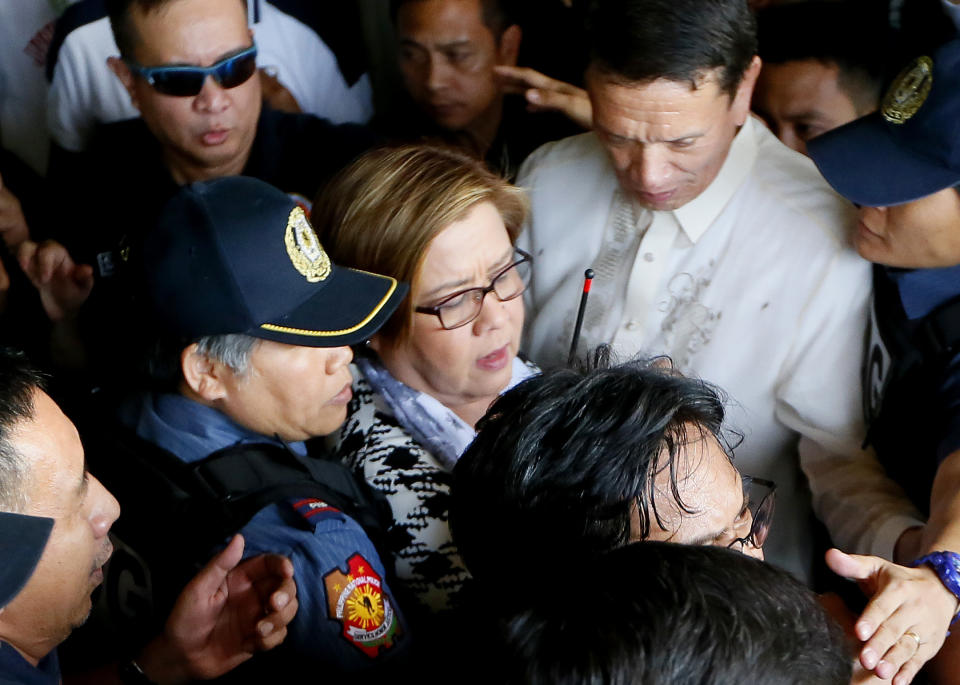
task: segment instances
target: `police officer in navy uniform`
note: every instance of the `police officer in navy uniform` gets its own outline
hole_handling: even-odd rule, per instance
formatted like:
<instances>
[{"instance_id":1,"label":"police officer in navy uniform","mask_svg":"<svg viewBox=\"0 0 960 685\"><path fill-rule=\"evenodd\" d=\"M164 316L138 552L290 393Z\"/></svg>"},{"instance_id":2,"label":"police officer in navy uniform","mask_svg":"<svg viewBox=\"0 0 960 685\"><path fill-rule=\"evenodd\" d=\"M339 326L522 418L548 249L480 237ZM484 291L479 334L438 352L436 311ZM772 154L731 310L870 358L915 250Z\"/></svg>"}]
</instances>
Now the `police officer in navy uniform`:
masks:
<instances>
[{"instance_id":1,"label":"police officer in navy uniform","mask_svg":"<svg viewBox=\"0 0 960 685\"><path fill-rule=\"evenodd\" d=\"M864 405L868 427L867 442L873 446L892 480L902 486L920 510L929 516L926 525L909 528L898 540L895 562L913 567L877 577L881 588L857 623L858 636L873 644L872 655L861 654L861 662L883 658L894 664L906 658L895 683L913 674L925 660L940 650L928 669L937 683L960 667L960 640L957 633L939 649L949 626L956 618L960 596L960 40L953 40L927 55L917 57L900 72L885 95L879 111L810 141L808 152L832 186L861 208L854 242L860 255L874 263L874 304L864 361ZM894 576L911 582L893 583ZM882 622L886 631L875 631Z\"/></svg>"}]
</instances>

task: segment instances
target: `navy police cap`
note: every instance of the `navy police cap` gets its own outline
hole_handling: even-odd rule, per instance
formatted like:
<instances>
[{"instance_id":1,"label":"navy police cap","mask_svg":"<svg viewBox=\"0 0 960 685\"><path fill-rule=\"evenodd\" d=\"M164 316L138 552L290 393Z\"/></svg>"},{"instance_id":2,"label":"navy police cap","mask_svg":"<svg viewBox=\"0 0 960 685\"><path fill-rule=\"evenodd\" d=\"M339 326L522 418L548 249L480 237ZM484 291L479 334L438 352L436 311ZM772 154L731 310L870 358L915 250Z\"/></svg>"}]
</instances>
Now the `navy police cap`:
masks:
<instances>
[{"instance_id":1,"label":"navy police cap","mask_svg":"<svg viewBox=\"0 0 960 685\"><path fill-rule=\"evenodd\" d=\"M300 346L329 347L359 343L368 338L386 322L407 292L407 285L389 277L338 266L329 259L303 209L290 196L264 182L250 177L228 177L183 186L162 211L156 227L145 240L144 255L148 286L160 316L180 337L193 340L209 335L242 333L259 338Z\"/></svg>"},{"instance_id":2,"label":"navy police cap","mask_svg":"<svg viewBox=\"0 0 960 685\"><path fill-rule=\"evenodd\" d=\"M884 96L879 111L819 136L808 142L808 152L828 182L841 194L855 203L868 206L887 206L913 201L960 183L960 40L951 40L931 55L916 58L900 72Z\"/></svg>"},{"instance_id":3,"label":"navy police cap","mask_svg":"<svg viewBox=\"0 0 960 685\"><path fill-rule=\"evenodd\" d=\"M54 519L11 513L0 512L0 579L0 609L10 603L29 581L40 559L54 524Z\"/></svg>"}]
</instances>

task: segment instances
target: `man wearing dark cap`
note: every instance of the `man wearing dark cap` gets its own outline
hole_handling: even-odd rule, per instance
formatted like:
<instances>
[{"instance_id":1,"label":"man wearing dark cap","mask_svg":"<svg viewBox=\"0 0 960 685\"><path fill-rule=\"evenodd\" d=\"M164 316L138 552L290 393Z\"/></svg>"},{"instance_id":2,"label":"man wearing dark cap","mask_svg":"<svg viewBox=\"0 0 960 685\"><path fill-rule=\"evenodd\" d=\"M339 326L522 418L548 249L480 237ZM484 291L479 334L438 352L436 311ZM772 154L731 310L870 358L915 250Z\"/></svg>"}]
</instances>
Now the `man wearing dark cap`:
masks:
<instances>
[{"instance_id":1,"label":"man wearing dark cap","mask_svg":"<svg viewBox=\"0 0 960 685\"><path fill-rule=\"evenodd\" d=\"M960 41L952 41L912 62L899 73L882 100L880 111L810 141L809 154L833 187L860 207L855 242L860 255L874 263L874 301L863 368L864 408L868 426L867 441L874 446L890 477L905 489L918 508L930 515L925 525L904 532L897 546L896 561L916 567L902 572L906 583L892 584L869 605L860 622L867 627L857 631L877 659L887 651L897 661L907 661L900 674L911 675L944 644L931 666L941 683L960 666L960 639L943 640L957 613L960 596L960 336ZM886 629L871 633L881 622ZM892 579L881 578L881 587Z\"/></svg>"},{"instance_id":2,"label":"man wearing dark cap","mask_svg":"<svg viewBox=\"0 0 960 685\"><path fill-rule=\"evenodd\" d=\"M55 647L85 620L91 609L91 594L103 579L103 569L113 550L108 534L120 511L116 500L86 469L84 451L74 426L41 387L42 379L19 355L0 348L0 596L0 683L59 684L61 676ZM183 591L166 624L164 633L139 652L134 662L106 667L90 679L95 683L138 682L172 683L221 675L251 656L252 648L270 648L282 641L297 606L290 562L275 555L251 559L239 565L244 542L238 535Z\"/></svg>"},{"instance_id":3,"label":"man wearing dark cap","mask_svg":"<svg viewBox=\"0 0 960 685\"><path fill-rule=\"evenodd\" d=\"M304 441L333 432L344 421L351 394L350 345L365 341L387 320L407 291L407 285L383 276L333 265L301 208L283 192L255 179L232 177L185 186L166 206L145 245L148 288L171 342L155 367L156 390L125 409L126 422L142 437L190 464L236 444L265 444L283 448L301 463L311 461ZM291 660L333 671L354 671L371 668L404 652L410 640L377 551L357 521L318 500L304 504L274 503L261 510L241 529L251 551L284 551L293 561L300 590L300 610L291 628Z\"/></svg>"}]
</instances>

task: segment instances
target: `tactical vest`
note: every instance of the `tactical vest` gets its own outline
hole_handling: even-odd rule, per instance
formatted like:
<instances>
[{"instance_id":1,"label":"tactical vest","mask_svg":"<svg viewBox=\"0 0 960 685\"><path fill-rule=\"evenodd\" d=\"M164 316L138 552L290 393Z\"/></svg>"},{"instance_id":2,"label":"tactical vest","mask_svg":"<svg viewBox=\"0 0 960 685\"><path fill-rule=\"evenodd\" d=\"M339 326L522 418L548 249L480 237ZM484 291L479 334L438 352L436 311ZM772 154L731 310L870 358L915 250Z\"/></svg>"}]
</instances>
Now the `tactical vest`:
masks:
<instances>
[{"instance_id":1,"label":"tactical vest","mask_svg":"<svg viewBox=\"0 0 960 685\"><path fill-rule=\"evenodd\" d=\"M321 458L303 457L275 444L246 444L226 448L190 464L125 430L116 428L109 430L82 430L90 469L122 503L122 514L110 532L116 550L106 569L102 588L89 623L81 632L100 637L93 642L110 644L113 650L134 650L158 633L181 590L219 547L261 510L272 503L289 509L291 525L312 529L324 516L348 516L359 523L378 551L390 584L395 579L387 537L392 515L385 497L359 480L342 464Z\"/></svg>"},{"instance_id":2,"label":"tactical vest","mask_svg":"<svg viewBox=\"0 0 960 685\"><path fill-rule=\"evenodd\" d=\"M868 429L864 446L872 445L889 476L903 488L919 510L928 515L931 488L938 464L936 456L945 409L940 405L939 393L951 361L960 351L960 296L946 302L921 319L909 320L904 312L896 286L880 266L874 266L874 295L862 370L864 414Z\"/></svg>"}]
</instances>

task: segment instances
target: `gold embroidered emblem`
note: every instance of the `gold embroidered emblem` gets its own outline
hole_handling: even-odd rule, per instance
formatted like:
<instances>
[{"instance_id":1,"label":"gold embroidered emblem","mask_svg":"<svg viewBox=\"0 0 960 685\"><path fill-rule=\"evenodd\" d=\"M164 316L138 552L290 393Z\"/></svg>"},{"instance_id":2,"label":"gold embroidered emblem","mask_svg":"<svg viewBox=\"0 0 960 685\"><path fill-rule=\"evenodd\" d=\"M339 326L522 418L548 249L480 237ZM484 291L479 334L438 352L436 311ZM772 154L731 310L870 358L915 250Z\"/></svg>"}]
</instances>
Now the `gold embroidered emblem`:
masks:
<instances>
[{"instance_id":1,"label":"gold embroidered emblem","mask_svg":"<svg viewBox=\"0 0 960 685\"><path fill-rule=\"evenodd\" d=\"M307 281L313 283L325 280L331 272L331 262L319 241L302 208L298 206L292 209L289 216L284 238L286 250L292 263L299 273L306 277Z\"/></svg>"},{"instance_id":2,"label":"gold embroidered emblem","mask_svg":"<svg viewBox=\"0 0 960 685\"><path fill-rule=\"evenodd\" d=\"M902 124L914 116L926 100L932 87L933 75L933 60L925 55L917 58L909 65L900 72L884 96L881 107L881 114L886 121L896 124Z\"/></svg>"}]
</instances>

